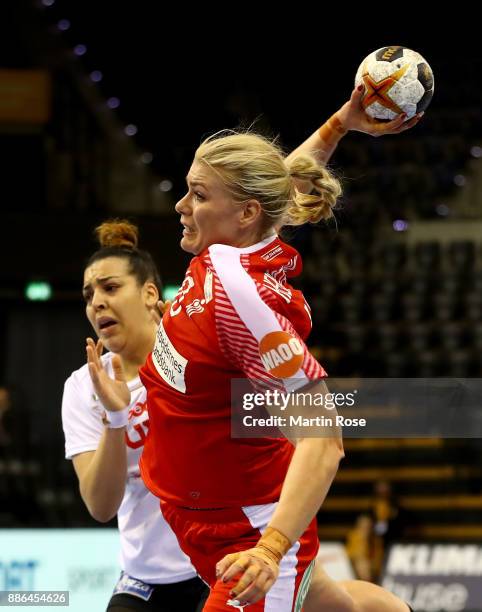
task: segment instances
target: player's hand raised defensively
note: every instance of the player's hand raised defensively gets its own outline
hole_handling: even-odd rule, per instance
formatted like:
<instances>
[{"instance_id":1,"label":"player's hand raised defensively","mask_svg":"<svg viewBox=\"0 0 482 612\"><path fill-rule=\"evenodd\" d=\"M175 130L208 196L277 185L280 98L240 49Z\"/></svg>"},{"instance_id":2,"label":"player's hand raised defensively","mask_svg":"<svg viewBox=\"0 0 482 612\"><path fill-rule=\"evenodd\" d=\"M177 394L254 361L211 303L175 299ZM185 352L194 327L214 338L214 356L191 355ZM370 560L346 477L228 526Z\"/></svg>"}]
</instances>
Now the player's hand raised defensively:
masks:
<instances>
[{"instance_id":1,"label":"player's hand raised defensively","mask_svg":"<svg viewBox=\"0 0 482 612\"><path fill-rule=\"evenodd\" d=\"M126 382L124 373L121 361L118 355L114 355L112 359L112 365L114 373L114 379L109 376L105 370L101 358L103 346L99 339L96 344L92 338L87 338L86 343L87 360L89 372L96 392L105 409L109 411L117 412L125 409L130 404L130 392Z\"/></svg>"}]
</instances>

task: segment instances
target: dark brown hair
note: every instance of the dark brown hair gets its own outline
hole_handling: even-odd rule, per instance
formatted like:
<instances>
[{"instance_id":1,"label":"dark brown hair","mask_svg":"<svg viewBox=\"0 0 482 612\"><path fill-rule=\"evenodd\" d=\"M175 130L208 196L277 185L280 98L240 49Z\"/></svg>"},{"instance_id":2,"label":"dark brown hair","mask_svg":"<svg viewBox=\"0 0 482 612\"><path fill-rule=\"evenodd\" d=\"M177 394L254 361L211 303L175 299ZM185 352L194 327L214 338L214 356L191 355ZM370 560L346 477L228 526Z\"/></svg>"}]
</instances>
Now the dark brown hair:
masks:
<instances>
[{"instance_id":1,"label":"dark brown hair","mask_svg":"<svg viewBox=\"0 0 482 612\"><path fill-rule=\"evenodd\" d=\"M128 261L129 271L137 280L140 287L147 281L154 282L159 292L159 294L162 298L162 283L159 272L150 254L146 251L141 250L137 248L139 231L137 226L126 220L120 219L113 219L103 223L94 230L101 248L92 255L87 262L86 268L95 262L110 257L119 257Z\"/></svg>"}]
</instances>

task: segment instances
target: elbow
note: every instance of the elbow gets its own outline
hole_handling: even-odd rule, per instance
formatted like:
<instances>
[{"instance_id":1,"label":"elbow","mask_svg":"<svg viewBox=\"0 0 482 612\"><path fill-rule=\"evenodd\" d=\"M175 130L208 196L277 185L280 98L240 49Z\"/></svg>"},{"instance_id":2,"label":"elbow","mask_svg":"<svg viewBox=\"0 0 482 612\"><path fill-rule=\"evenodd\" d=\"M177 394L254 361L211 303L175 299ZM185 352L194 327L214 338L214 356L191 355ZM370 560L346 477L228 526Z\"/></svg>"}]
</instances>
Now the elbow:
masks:
<instances>
[{"instance_id":1,"label":"elbow","mask_svg":"<svg viewBox=\"0 0 482 612\"><path fill-rule=\"evenodd\" d=\"M103 501L88 496L81 486L80 490L81 496L88 511L94 520L101 523L106 523L113 519L117 515L118 506L113 507L112 504L101 503Z\"/></svg>"},{"instance_id":2,"label":"elbow","mask_svg":"<svg viewBox=\"0 0 482 612\"><path fill-rule=\"evenodd\" d=\"M103 523L107 523L111 520L116 516L116 511L111 511L107 509L95 508L88 507L89 512L92 517L98 522Z\"/></svg>"},{"instance_id":3,"label":"elbow","mask_svg":"<svg viewBox=\"0 0 482 612\"><path fill-rule=\"evenodd\" d=\"M341 438L334 436L333 437L313 438L304 438L299 441L300 446L307 445L307 449L309 454L313 453L312 457L319 467L329 477L334 478L338 470L339 465L344 456L343 444Z\"/></svg>"},{"instance_id":4,"label":"elbow","mask_svg":"<svg viewBox=\"0 0 482 612\"><path fill-rule=\"evenodd\" d=\"M344 459L345 455L343 448L339 449L338 449L337 453L336 470L337 471L339 467L342 460Z\"/></svg>"},{"instance_id":5,"label":"elbow","mask_svg":"<svg viewBox=\"0 0 482 612\"><path fill-rule=\"evenodd\" d=\"M328 460L331 466L334 476L337 472L341 461L345 456L345 455L341 438L331 438L330 441L328 453L325 454L330 458Z\"/></svg>"}]
</instances>

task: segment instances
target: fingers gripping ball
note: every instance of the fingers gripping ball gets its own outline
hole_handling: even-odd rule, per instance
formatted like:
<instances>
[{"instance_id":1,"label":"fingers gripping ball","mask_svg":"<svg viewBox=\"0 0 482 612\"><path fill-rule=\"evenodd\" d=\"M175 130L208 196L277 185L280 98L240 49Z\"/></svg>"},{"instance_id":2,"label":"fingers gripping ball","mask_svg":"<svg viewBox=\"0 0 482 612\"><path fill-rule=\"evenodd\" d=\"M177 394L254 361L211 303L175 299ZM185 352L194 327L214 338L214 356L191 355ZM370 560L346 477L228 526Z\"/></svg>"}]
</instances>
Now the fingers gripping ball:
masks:
<instances>
[{"instance_id":1,"label":"fingers gripping ball","mask_svg":"<svg viewBox=\"0 0 482 612\"><path fill-rule=\"evenodd\" d=\"M279 572L279 562L291 547L289 539L276 529L268 527L254 548L228 555L217 565L217 573L224 583L242 574L240 578L229 594L234 599L230 600L231 605L245 605L255 602L264 597L278 576Z\"/></svg>"}]
</instances>

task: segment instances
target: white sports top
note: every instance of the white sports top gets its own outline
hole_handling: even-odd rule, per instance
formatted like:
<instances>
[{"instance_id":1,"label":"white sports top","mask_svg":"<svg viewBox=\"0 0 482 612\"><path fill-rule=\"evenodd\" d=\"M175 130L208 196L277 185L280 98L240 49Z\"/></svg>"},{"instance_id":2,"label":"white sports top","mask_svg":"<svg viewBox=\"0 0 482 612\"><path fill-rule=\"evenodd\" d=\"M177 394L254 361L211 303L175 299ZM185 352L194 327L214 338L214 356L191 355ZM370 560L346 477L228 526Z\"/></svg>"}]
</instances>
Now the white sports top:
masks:
<instances>
[{"instance_id":1,"label":"white sports top","mask_svg":"<svg viewBox=\"0 0 482 612\"><path fill-rule=\"evenodd\" d=\"M148 420L145 389L137 378L127 383L132 394L129 409L129 422L126 429L127 461L128 474L124 496L117 515L121 542L120 564L123 570L133 577L151 584L165 584L183 581L194 577L196 573L187 556L180 550L176 537L160 512L159 500L146 489L140 476L138 464L147 432ZM78 454L96 450L104 430L103 420L104 409L96 394L86 364L66 379L62 403L62 419L65 438L65 458L70 459ZM111 352L101 356L107 372L112 377Z\"/></svg>"}]
</instances>

